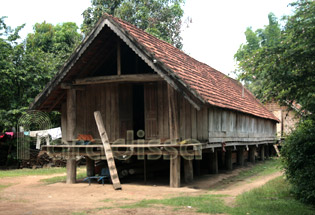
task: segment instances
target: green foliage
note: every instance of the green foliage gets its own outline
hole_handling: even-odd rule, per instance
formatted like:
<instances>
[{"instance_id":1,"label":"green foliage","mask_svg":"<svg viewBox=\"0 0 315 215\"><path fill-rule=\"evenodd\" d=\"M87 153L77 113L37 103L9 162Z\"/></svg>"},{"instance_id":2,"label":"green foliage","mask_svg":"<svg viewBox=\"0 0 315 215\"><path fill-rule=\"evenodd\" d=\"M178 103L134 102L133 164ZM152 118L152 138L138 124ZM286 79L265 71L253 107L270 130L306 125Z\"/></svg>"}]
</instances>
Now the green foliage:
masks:
<instances>
[{"instance_id":1,"label":"green foliage","mask_svg":"<svg viewBox=\"0 0 315 215\"><path fill-rule=\"evenodd\" d=\"M178 48L182 48L182 39L180 36L181 20L183 13L182 5L184 0L113 0L92 0L92 6L86 9L83 13L84 21L81 30L86 34L93 28L95 24L101 17L105 13L113 15L135 25L141 29L167 42L172 44Z\"/></svg>"},{"instance_id":2,"label":"green foliage","mask_svg":"<svg viewBox=\"0 0 315 215\"><path fill-rule=\"evenodd\" d=\"M300 124L295 131L294 130L285 141L282 148L281 152L283 164L285 169L286 176L293 186L293 190L296 194L298 198L305 202L310 203L315 205L315 120L309 119Z\"/></svg>"},{"instance_id":3,"label":"green foliage","mask_svg":"<svg viewBox=\"0 0 315 215\"><path fill-rule=\"evenodd\" d=\"M24 42L20 42L19 32L25 25L20 26L13 30L5 24L3 16L0 20L0 97L1 101L0 106L0 131L10 130L11 128L16 126L18 120L21 115L26 112L30 103L61 67L77 45L81 40L81 36L77 31L78 28L75 23L65 23L54 26L51 24L44 22L40 24L38 22L34 27L34 33L29 34ZM52 113L49 115L59 117L57 113Z\"/></svg>"},{"instance_id":4,"label":"green foliage","mask_svg":"<svg viewBox=\"0 0 315 215\"><path fill-rule=\"evenodd\" d=\"M235 55L235 59L239 62L239 78L245 81L247 85L253 93L263 101L274 99L279 101L283 104L290 102L296 102L302 105L302 109L315 113L315 81L314 64L315 48L314 44L315 38L315 2L308 0L300 0L290 5L296 8L293 16L284 17L285 24L282 29L273 14L269 14L269 25L255 31L249 28L245 31L247 42L241 46Z\"/></svg>"}]
</instances>

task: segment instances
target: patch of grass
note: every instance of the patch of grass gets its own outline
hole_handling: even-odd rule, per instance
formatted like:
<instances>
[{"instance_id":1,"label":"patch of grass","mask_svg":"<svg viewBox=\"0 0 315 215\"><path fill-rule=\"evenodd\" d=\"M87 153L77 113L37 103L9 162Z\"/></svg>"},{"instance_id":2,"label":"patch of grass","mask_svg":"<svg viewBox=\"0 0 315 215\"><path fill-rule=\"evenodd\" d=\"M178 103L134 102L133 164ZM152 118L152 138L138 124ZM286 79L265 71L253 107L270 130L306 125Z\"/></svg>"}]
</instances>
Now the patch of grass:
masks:
<instances>
[{"instance_id":1,"label":"patch of grass","mask_svg":"<svg viewBox=\"0 0 315 215\"><path fill-rule=\"evenodd\" d=\"M315 208L304 204L296 200L290 192L290 186L288 182L284 180L282 176L268 182L268 183L263 186L242 194L237 197L235 207L230 207L225 205L221 195L206 195L191 197L188 196L184 197L178 197L160 200L143 200L133 204L122 206L119 208L132 208L151 207L155 205L164 205L173 206L177 211L179 206L184 207L190 206L198 212L213 214L213 213L218 214L222 213L226 214L237 215L251 214L258 215L311 215L315 214Z\"/></svg>"},{"instance_id":2,"label":"patch of grass","mask_svg":"<svg viewBox=\"0 0 315 215\"><path fill-rule=\"evenodd\" d=\"M72 215L87 215L87 213L85 212L73 212Z\"/></svg>"},{"instance_id":3,"label":"patch of grass","mask_svg":"<svg viewBox=\"0 0 315 215\"><path fill-rule=\"evenodd\" d=\"M229 177L225 179L224 179L220 182L221 186L216 186L216 189L220 189L226 185L227 184L234 183L232 182L242 181L249 178L254 176L258 177L272 174L281 170L281 164L279 159L277 158L272 158L270 159L265 161L257 164L248 169L243 169L245 170L240 171L238 175Z\"/></svg>"},{"instance_id":4,"label":"patch of grass","mask_svg":"<svg viewBox=\"0 0 315 215\"><path fill-rule=\"evenodd\" d=\"M41 179L40 181L45 183L46 184L51 184L63 182L66 182L66 176L56 176L54 177L53 177L45 179ZM86 171L83 171L83 169L78 169L77 172L77 179L81 179L86 177Z\"/></svg>"},{"instance_id":5,"label":"patch of grass","mask_svg":"<svg viewBox=\"0 0 315 215\"><path fill-rule=\"evenodd\" d=\"M290 185L282 176L270 181L263 186L242 194L238 196L236 200L237 206L233 210L232 214L238 215L245 214L266 215L264 214L275 215L294 215L298 214L303 215L311 215L315 214L315 209L300 202L296 200L290 191Z\"/></svg>"},{"instance_id":6,"label":"patch of grass","mask_svg":"<svg viewBox=\"0 0 315 215\"><path fill-rule=\"evenodd\" d=\"M108 199L104 199L100 201L102 202L110 202L114 200L112 199L106 198Z\"/></svg>"},{"instance_id":7,"label":"patch of grass","mask_svg":"<svg viewBox=\"0 0 315 215\"><path fill-rule=\"evenodd\" d=\"M219 197L223 197L220 195L201 195L203 196L185 197L177 197L168 199L158 200L143 200L137 203L128 205L121 206L120 208L135 208L148 207L152 207L152 205L164 205L178 207L178 206L185 207L191 206L192 209L196 209L197 212L208 213L225 213L231 209L228 206L224 205L224 201Z\"/></svg>"},{"instance_id":8,"label":"patch of grass","mask_svg":"<svg viewBox=\"0 0 315 215\"><path fill-rule=\"evenodd\" d=\"M66 173L66 169L64 168L57 167L53 168L31 169L25 169L7 170L0 170L0 178L9 177L29 176L34 175L46 175L62 173Z\"/></svg>"},{"instance_id":9,"label":"patch of grass","mask_svg":"<svg viewBox=\"0 0 315 215\"><path fill-rule=\"evenodd\" d=\"M0 191L1 191L6 188L12 185L13 184L4 184L6 185L0 184Z\"/></svg>"}]
</instances>

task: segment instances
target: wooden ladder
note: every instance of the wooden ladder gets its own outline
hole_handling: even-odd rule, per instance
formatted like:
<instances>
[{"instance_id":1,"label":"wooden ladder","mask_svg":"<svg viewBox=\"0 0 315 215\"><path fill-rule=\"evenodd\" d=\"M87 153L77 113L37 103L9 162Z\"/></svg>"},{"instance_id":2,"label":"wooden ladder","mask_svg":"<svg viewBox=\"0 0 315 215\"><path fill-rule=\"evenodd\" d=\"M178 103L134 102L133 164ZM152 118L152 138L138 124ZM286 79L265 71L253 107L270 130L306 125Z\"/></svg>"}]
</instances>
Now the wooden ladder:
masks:
<instances>
[{"instance_id":1,"label":"wooden ladder","mask_svg":"<svg viewBox=\"0 0 315 215\"><path fill-rule=\"evenodd\" d=\"M94 114L96 122L99 132L103 145L107 161L113 186L115 190L120 190L122 189L115 164L114 157L112 151L104 125L101 115L100 111L95 111Z\"/></svg>"}]
</instances>

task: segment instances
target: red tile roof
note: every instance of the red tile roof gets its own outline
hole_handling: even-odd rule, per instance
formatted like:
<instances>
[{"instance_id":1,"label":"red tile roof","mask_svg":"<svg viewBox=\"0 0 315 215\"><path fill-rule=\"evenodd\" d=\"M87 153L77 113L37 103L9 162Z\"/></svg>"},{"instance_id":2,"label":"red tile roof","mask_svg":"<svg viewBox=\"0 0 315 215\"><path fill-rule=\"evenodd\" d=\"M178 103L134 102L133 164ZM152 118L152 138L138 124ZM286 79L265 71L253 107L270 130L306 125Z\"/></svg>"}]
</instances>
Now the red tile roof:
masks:
<instances>
[{"instance_id":1,"label":"red tile roof","mask_svg":"<svg viewBox=\"0 0 315 215\"><path fill-rule=\"evenodd\" d=\"M196 60L170 44L161 40L126 22L112 16L106 15L107 18L117 23L126 31L141 45L149 52L155 56L157 61L162 63L187 84L189 89L197 93L203 100L212 105L224 108L231 109L260 117L279 121L272 113L268 111L266 107L259 102L245 87L243 92L243 86L237 81L229 77L209 66Z\"/></svg>"}]
</instances>

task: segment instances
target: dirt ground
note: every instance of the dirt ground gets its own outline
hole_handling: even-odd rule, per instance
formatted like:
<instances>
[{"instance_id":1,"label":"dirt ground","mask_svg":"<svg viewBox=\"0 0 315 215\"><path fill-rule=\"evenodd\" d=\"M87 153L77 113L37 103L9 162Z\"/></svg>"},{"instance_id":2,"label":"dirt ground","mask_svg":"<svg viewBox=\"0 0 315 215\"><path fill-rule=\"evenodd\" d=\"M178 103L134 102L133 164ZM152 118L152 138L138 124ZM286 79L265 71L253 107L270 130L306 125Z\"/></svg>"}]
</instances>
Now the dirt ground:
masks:
<instances>
[{"instance_id":1,"label":"dirt ground","mask_svg":"<svg viewBox=\"0 0 315 215\"><path fill-rule=\"evenodd\" d=\"M193 184L184 185L180 188L169 188L167 184L158 184L150 183L146 185L138 183L132 183L122 184L122 190L115 191L110 184L103 185L95 183L88 185L85 181L70 185L63 183L59 183L47 185L39 180L51 177L58 175L42 176L32 176L0 179L0 184L5 185L10 184L12 185L0 191L0 214L11 215L39 215L62 214L69 215L87 211L91 214L152 214L165 214L169 215L174 214L196 214L194 208L184 207L175 211L171 208L166 206L145 208L136 208L122 209L117 207L140 201L144 199L160 199L178 196L199 195L208 193L229 195L224 198L226 204L233 205L236 196L244 192L263 185L268 181L281 175L280 171L271 175L263 176L242 181L234 182L224 186L220 186L223 180L238 174L242 169L240 168L231 172L214 175L204 175L195 179Z\"/></svg>"}]
</instances>

